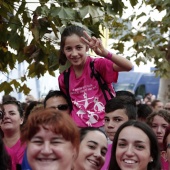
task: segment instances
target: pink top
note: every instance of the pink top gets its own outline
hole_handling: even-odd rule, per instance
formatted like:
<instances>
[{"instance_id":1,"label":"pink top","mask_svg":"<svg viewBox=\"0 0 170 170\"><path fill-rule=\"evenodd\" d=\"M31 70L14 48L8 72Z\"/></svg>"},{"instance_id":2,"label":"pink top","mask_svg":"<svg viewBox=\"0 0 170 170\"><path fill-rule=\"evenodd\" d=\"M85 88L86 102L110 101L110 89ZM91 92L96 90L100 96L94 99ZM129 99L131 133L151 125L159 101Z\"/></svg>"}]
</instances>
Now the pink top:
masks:
<instances>
[{"instance_id":1,"label":"pink top","mask_svg":"<svg viewBox=\"0 0 170 170\"><path fill-rule=\"evenodd\" d=\"M73 119L76 123L78 127L88 127L86 126L99 127L104 126L104 121L105 109L104 107L106 103L105 99L96 79L95 80L94 75L91 79L91 74L90 61L92 61L92 57L87 57L87 58L82 75L78 78L76 78L75 73L72 66L70 67L69 88L70 95L73 105L73 109L71 113L71 115ZM117 82L118 74L118 72L114 71L113 66L113 62L107 59L103 58L95 58L94 68L100 73L102 77L108 85L112 92L115 97L115 93L113 89L112 82ZM63 73L59 75L59 84L62 91L66 93L66 92ZM108 93L107 95L109 99L111 98Z\"/></svg>"},{"instance_id":2,"label":"pink top","mask_svg":"<svg viewBox=\"0 0 170 170\"><path fill-rule=\"evenodd\" d=\"M26 146L25 144L23 145L21 145L21 143L20 138L15 145L11 147L9 147L5 146L6 149L8 153L11 157L12 163L12 170L16 170L16 166L17 164L21 164L22 162L23 157Z\"/></svg>"},{"instance_id":3,"label":"pink top","mask_svg":"<svg viewBox=\"0 0 170 170\"><path fill-rule=\"evenodd\" d=\"M161 155L161 168L162 166L161 170L169 170L168 167L169 165L167 160L165 160Z\"/></svg>"},{"instance_id":4,"label":"pink top","mask_svg":"<svg viewBox=\"0 0 170 170\"><path fill-rule=\"evenodd\" d=\"M112 144L108 144L108 148L106 149L108 149L106 154L105 161L105 162L102 168L100 169L103 170L108 170L111 156Z\"/></svg>"}]
</instances>

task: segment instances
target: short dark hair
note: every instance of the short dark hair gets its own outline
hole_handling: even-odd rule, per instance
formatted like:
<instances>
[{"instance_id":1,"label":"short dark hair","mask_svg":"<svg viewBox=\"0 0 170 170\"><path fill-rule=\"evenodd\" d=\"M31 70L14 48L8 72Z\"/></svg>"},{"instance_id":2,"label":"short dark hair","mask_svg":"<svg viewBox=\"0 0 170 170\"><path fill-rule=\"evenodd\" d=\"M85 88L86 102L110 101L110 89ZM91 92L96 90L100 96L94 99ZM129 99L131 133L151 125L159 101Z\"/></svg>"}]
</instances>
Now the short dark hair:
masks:
<instances>
[{"instance_id":1,"label":"short dark hair","mask_svg":"<svg viewBox=\"0 0 170 170\"><path fill-rule=\"evenodd\" d=\"M128 99L132 102L130 103L134 104L135 107L136 105L136 98L134 94L132 92L124 90L119 90L121 91L116 91L116 96L124 96L125 98L128 97Z\"/></svg>"},{"instance_id":2,"label":"short dark hair","mask_svg":"<svg viewBox=\"0 0 170 170\"><path fill-rule=\"evenodd\" d=\"M106 114L110 112L112 112L119 109L124 109L126 111L126 115L127 115L129 120L132 119L136 119L137 117L137 112L136 105L135 107L132 99L127 96L117 96L113 98L106 102L105 109Z\"/></svg>"},{"instance_id":3,"label":"short dark hair","mask_svg":"<svg viewBox=\"0 0 170 170\"><path fill-rule=\"evenodd\" d=\"M23 110L21 102L16 100L8 100L10 101L5 101L2 105L2 106L10 104L16 105L20 115L20 117L23 117L24 110Z\"/></svg>"},{"instance_id":4,"label":"short dark hair","mask_svg":"<svg viewBox=\"0 0 170 170\"><path fill-rule=\"evenodd\" d=\"M151 106L154 108L158 102L162 102L160 100L156 99L151 102Z\"/></svg>"},{"instance_id":5,"label":"short dark hair","mask_svg":"<svg viewBox=\"0 0 170 170\"><path fill-rule=\"evenodd\" d=\"M144 98L146 98L151 101L151 97L149 97L153 94L149 93L146 93L144 96Z\"/></svg>"},{"instance_id":6,"label":"short dark hair","mask_svg":"<svg viewBox=\"0 0 170 170\"><path fill-rule=\"evenodd\" d=\"M67 97L62 91L56 90L50 90L46 96L44 100L44 108L46 108L46 103L49 98L56 97L60 97L60 96L64 98L65 99L67 103L69 103Z\"/></svg>"},{"instance_id":7,"label":"short dark hair","mask_svg":"<svg viewBox=\"0 0 170 170\"><path fill-rule=\"evenodd\" d=\"M31 101L27 107L26 106L24 118L24 123L27 121L28 117L31 113L35 106L43 104L41 103L43 102L35 101Z\"/></svg>"},{"instance_id":8,"label":"short dark hair","mask_svg":"<svg viewBox=\"0 0 170 170\"><path fill-rule=\"evenodd\" d=\"M107 138L105 133L99 128L95 127L83 127L85 128L81 128L80 131L80 141L82 141L89 132L94 131L98 131L104 134L106 138Z\"/></svg>"},{"instance_id":9,"label":"short dark hair","mask_svg":"<svg viewBox=\"0 0 170 170\"><path fill-rule=\"evenodd\" d=\"M11 101L12 100L16 101L18 100L14 97L10 95L4 95L2 98L2 103L6 102L7 101Z\"/></svg>"},{"instance_id":10,"label":"short dark hair","mask_svg":"<svg viewBox=\"0 0 170 170\"><path fill-rule=\"evenodd\" d=\"M152 112L152 108L147 104L139 104L138 107L137 112L138 118L141 118L146 119Z\"/></svg>"},{"instance_id":11,"label":"short dark hair","mask_svg":"<svg viewBox=\"0 0 170 170\"><path fill-rule=\"evenodd\" d=\"M107 170L121 170L116 160L116 151L118 139L120 133L125 127L132 126L142 130L148 137L150 141L150 153L153 159L153 161L148 163L148 165L147 170L160 170L161 168L160 157L160 153L158 144L157 139L155 134L149 126L145 123L143 123L139 121L134 120L130 120L122 124L117 131L114 138L113 143L111 154L110 164L109 165L109 169Z\"/></svg>"}]
</instances>

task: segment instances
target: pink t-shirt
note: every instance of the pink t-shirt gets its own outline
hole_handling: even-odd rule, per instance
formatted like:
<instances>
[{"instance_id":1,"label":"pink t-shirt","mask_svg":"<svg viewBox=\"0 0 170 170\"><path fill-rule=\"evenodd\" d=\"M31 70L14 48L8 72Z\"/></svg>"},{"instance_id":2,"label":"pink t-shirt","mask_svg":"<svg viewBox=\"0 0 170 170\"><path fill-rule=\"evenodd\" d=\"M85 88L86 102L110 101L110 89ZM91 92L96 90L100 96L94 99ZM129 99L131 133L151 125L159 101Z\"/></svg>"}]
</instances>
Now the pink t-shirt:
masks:
<instances>
[{"instance_id":1,"label":"pink t-shirt","mask_svg":"<svg viewBox=\"0 0 170 170\"><path fill-rule=\"evenodd\" d=\"M103 170L108 170L111 157L112 145L113 144L108 144L107 153L106 152L105 162L102 168L100 169Z\"/></svg>"},{"instance_id":2,"label":"pink t-shirt","mask_svg":"<svg viewBox=\"0 0 170 170\"><path fill-rule=\"evenodd\" d=\"M16 166L17 164L21 164L22 162L23 157L26 146L25 144L21 145L21 143L20 138L15 145L11 147L9 147L5 146L6 149L11 158L12 162L12 170L16 170Z\"/></svg>"},{"instance_id":3,"label":"pink t-shirt","mask_svg":"<svg viewBox=\"0 0 170 170\"><path fill-rule=\"evenodd\" d=\"M73 69L72 66L70 67L69 88L70 96L72 101L73 107L73 111L72 109L71 115L73 119L76 123L78 127L89 127L87 126L95 127L99 127L104 126L104 124L105 106L106 102L101 89L100 88L97 81L94 76L91 79L91 72L90 63L93 59L91 57L87 57L87 58L82 75L78 78L77 79ZM104 58L95 58L94 68L99 72L104 80L108 85L114 95L116 94L115 93L112 87L112 82L117 82L118 74L118 72L114 71L113 66L113 62ZM62 91L66 93L66 92L63 73L59 75L59 84ZM107 95L109 99L111 98L107 92Z\"/></svg>"},{"instance_id":4,"label":"pink t-shirt","mask_svg":"<svg viewBox=\"0 0 170 170\"><path fill-rule=\"evenodd\" d=\"M161 155L161 170L170 170L168 169L169 165L167 159L166 161Z\"/></svg>"}]
</instances>

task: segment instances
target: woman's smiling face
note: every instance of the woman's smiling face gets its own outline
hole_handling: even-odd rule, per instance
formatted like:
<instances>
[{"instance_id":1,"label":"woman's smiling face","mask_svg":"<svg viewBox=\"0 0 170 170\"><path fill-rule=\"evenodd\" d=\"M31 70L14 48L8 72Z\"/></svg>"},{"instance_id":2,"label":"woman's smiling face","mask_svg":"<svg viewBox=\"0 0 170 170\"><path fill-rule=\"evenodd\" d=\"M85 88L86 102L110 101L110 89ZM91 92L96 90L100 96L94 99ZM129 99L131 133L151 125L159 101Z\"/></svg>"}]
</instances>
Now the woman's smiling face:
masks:
<instances>
[{"instance_id":1,"label":"woman's smiling face","mask_svg":"<svg viewBox=\"0 0 170 170\"><path fill-rule=\"evenodd\" d=\"M120 133L118 139L116 151L116 159L119 166L121 170L147 170L148 163L152 161L154 161L153 160L150 154L150 141L147 135L141 130L135 127L131 126L127 127L125 127Z\"/></svg>"},{"instance_id":2,"label":"woman's smiling face","mask_svg":"<svg viewBox=\"0 0 170 170\"><path fill-rule=\"evenodd\" d=\"M54 133L50 130L49 126L45 126L45 128L41 126L40 125L40 129L38 133L36 133L28 143L27 148L27 155L28 161L32 169L37 170L48 170L46 169L55 170L62 170L60 169L67 170L71 170L72 164L74 160L76 154L76 150L73 146L71 142L64 139L62 135Z\"/></svg>"},{"instance_id":3,"label":"woman's smiling face","mask_svg":"<svg viewBox=\"0 0 170 170\"><path fill-rule=\"evenodd\" d=\"M92 131L88 132L80 144L79 152L77 160L75 162L75 170L100 170L103 165L105 160L105 156L107 151L107 140L105 136L102 132L95 130L97 131Z\"/></svg>"}]
</instances>

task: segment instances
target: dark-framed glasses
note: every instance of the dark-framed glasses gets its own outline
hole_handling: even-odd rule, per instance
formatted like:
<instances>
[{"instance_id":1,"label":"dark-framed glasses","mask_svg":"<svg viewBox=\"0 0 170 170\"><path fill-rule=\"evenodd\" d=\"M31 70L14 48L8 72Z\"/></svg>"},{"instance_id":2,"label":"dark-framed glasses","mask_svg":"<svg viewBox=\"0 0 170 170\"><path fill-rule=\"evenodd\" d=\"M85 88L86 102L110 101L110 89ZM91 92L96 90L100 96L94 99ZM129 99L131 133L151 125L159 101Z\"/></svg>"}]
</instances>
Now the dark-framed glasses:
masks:
<instances>
[{"instance_id":1,"label":"dark-framed glasses","mask_svg":"<svg viewBox=\"0 0 170 170\"><path fill-rule=\"evenodd\" d=\"M170 107L165 107L164 109L168 111L170 111Z\"/></svg>"},{"instance_id":2,"label":"dark-framed glasses","mask_svg":"<svg viewBox=\"0 0 170 170\"><path fill-rule=\"evenodd\" d=\"M61 104L57 106L53 106L50 108L53 108L64 111L65 109L66 111L69 107L68 104Z\"/></svg>"}]
</instances>

